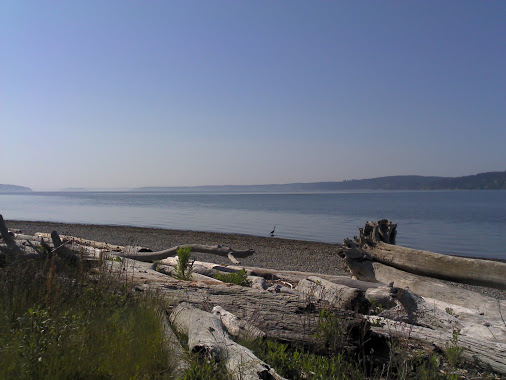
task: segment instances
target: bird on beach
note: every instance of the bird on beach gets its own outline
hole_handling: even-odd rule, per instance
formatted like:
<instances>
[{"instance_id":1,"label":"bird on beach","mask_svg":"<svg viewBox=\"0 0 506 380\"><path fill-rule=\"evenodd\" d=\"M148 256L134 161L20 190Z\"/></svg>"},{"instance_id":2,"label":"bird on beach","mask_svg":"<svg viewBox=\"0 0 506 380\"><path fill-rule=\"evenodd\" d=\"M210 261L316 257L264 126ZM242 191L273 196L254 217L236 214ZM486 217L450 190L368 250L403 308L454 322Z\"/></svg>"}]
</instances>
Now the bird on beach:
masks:
<instances>
[{"instance_id":1,"label":"bird on beach","mask_svg":"<svg viewBox=\"0 0 506 380\"><path fill-rule=\"evenodd\" d=\"M270 236L273 237L274 235L275 230L276 226L275 225L273 229L270 233Z\"/></svg>"}]
</instances>

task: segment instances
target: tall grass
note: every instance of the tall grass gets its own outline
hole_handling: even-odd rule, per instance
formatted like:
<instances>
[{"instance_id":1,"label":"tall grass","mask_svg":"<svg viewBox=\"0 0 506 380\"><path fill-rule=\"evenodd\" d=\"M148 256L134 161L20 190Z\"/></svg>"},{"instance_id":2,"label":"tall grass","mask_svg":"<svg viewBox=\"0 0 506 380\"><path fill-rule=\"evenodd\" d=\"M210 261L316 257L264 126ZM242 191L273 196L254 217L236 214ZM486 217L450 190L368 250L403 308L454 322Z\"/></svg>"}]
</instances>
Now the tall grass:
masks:
<instances>
[{"instance_id":1,"label":"tall grass","mask_svg":"<svg viewBox=\"0 0 506 380\"><path fill-rule=\"evenodd\" d=\"M171 355L164 339L163 329L160 321L159 302L152 296L133 297L127 290L126 285L110 274L105 272L105 263L101 268L92 270L83 264L70 264L57 257L47 260L14 260L0 269L0 379L64 378L81 379L93 378L110 379L160 379L171 378Z\"/></svg>"}]
</instances>

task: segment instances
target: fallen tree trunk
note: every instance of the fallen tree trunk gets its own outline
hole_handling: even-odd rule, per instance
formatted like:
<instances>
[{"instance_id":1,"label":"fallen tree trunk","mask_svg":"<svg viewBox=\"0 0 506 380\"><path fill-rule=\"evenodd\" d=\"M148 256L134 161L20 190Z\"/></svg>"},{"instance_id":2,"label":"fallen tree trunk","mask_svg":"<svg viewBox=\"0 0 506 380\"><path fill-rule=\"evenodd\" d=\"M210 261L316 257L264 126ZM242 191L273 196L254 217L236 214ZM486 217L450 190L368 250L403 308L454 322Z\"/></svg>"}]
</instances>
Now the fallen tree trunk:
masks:
<instances>
[{"instance_id":1,"label":"fallen tree trunk","mask_svg":"<svg viewBox=\"0 0 506 380\"><path fill-rule=\"evenodd\" d=\"M212 313L219 318L227 330L229 334L235 337L248 341L252 342L256 340L266 338L266 333L251 324L247 322L242 320L233 314L227 311L220 306L216 306L212 309Z\"/></svg>"},{"instance_id":2,"label":"fallen tree trunk","mask_svg":"<svg viewBox=\"0 0 506 380\"><path fill-rule=\"evenodd\" d=\"M362 311L366 301L362 292L357 289L333 283L316 276L309 276L307 279L301 280L295 288L295 290L305 295L310 299L314 298L320 300L324 300L329 302L333 306L343 310L351 310Z\"/></svg>"},{"instance_id":3,"label":"fallen tree trunk","mask_svg":"<svg viewBox=\"0 0 506 380\"><path fill-rule=\"evenodd\" d=\"M190 248L194 252L207 253L227 257L234 263L239 263L234 257L247 257L255 253L254 249L244 250L234 250L230 247L219 245L212 246L208 245L192 244L187 244L185 245L179 245L166 250L154 252L150 252L122 253L121 256L140 261L149 262L156 260L162 260L171 256L175 256L179 248Z\"/></svg>"},{"instance_id":4,"label":"fallen tree trunk","mask_svg":"<svg viewBox=\"0 0 506 380\"><path fill-rule=\"evenodd\" d=\"M170 325L168 316L167 316L165 310L160 316L161 321L166 342L170 349L171 356L170 360L174 367L174 374L177 378L181 378L189 367L189 364L185 358L186 354L179 340L173 331Z\"/></svg>"},{"instance_id":5,"label":"fallen tree trunk","mask_svg":"<svg viewBox=\"0 0 506 380\"><path fill-rule=\"evenodd\" d=\"M474 285L492 287L504 290L506 289L506 264L501 262L459 257L441 254L382 243L378 243L375 247L370 247L364 250L376 261L414 274L446 280Z\"/></svg>"},{"instance_id":6,"label":"fallen tree trunk","mask_svg":"<svg viewBox=\"0 0 506 380\"><path fill-rule=\"evenodd\" d=\"M91 246L91 247L109 251L114 252L121 252L125 250L124 246L110 244L108 243L95 241L77 237L68 235L61 235L60 237L65 241L69 241L73 243L76 243L80 245ZM37 232L34 236L41 238L51 238L51 234L41 232ZM17 238L17 233L16 236ZM27 235L22 235L25 236Z\"/></svg>"},{"instance_id":7,"label":"fallen tree trunk","mask_svg":"<svg viewBox=\"0 0 506 380\"><path fill-rule=\"evenodd\" d=\"M197 307L209 310L209 305L218 305L240 318L265 332L268 338L284 342L292 342L312 347L316 342L315 335L317 331L319 313L322 308L330 308L329 304L325 302L310 303L305 296L283 293L275 293L231 284L202 281L180 281L153 270L151 264L129 260L129 263L107 262L119 270L126 265L129 269L126 274L138 290L151 290L165 298L168 306L175 306L181 302L189 302ZM354 313L350 311L343 311L335 310L337 317L344 321L354 319Z\"/></svg>"},{"instance_id":8,"label":"fallen tree trunk","mask_svg":"<svg viewBox=\"0 0 506 380\"><path fill-rule=\"evenodd\" d=\"M256 357L253 352L233 341L224 329L221 320L214 315L194 307L187 303L181 303L171 312L170 321L180 334L188 335L188 344L189 348L192 352L201 353L208 357L224 362L225 367L233 379L284 379L265 363Z\"/></svg>"},{"instance_id":9,"label":"fallen tree trunk","mask_svg":"<svg viewBox=\"0 0 506 380\"><path fill-rule=\"evenodd\" d=\"M501 318L502 310L506 311L506 301L493 298L461 287L453 286L442 281L412 274L388 266L380 263L372 263L376 280L386 284L393 282L396 287L403 288L408 288L413 292L421 296L430 298L474 310L478 313L494 318Z\"/></svg>"},{"instance_id":10,"label":"fallen tree trunk","mask_svg":"<svg viewBox=\"0 0 506 380\"><path fill-rule=\"evenodd\" d=\"M272 269L245 266L243 267L228 265L226 268L238 270L242 269L246 270L247 274L266 278L268 280L276 280L281 278L291 282L296 282L305 279L309 276L316 276L336 284L339 284L365 291L367 289L382 286L376 282L371 282L353 279L348 276L332 275L310 272L292 271Z\"/></svg>"}]
</instances>

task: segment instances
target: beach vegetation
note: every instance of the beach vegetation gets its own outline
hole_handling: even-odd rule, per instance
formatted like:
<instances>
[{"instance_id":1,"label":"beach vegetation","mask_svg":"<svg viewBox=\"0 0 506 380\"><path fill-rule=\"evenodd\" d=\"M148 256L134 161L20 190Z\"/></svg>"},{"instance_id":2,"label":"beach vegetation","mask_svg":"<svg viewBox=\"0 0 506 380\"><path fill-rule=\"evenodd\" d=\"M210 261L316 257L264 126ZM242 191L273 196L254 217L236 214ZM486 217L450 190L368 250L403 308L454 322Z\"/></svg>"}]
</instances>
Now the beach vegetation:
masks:
<instances>
[{"instance_id":1,"label":"beach vegetation","mask_svg":"<svg viewBox=\"0 0 506 380\"><path fill-rule=\"evenodd\" d=\"M115 262L106 263L97 268L93 268L84 262L78 265L71 265L57 256L44 260L13 260L0 269L0 379L88 378L120 379L129 378L149 378L158 379L171 378L172 368L170 349L166 343L161 322L160 300L153 294L132 294L122 280L107 270L107 265L122 265Z\"/></svg>"},{"instance_id":2,"label":"beach vegetation","mask_svg":"<svg viewBox=\"0 0 506 380\"><path fill-rule=\"evenodd\" d=\"M177 250L177 256L178 260L176 266L175 277L179 279L188 281L192 279L193 268L194 260L192 260L190 255L191 249L190 247L182 247Z\"/></svg>"},{"instance_id":3,"label":"beach vegetation","mask_svg":"<svg viewBox=\"0 0 506 380\"><path fill-rule=\"evenodd\" d=\"M446 343L445 347L445 351L446 357L448 361L451 366L456 367L460 363L462 358L463 348L459 346L459 339L460 333L457 329L453 329L452 334L450 341Z\"/></svg>"},{"instance_id":4,"label":"beach vegetation","mask_svg":"<svg viewBox=\"0 0 506 380\"><path fill-rule=\"evenodd\" d=\"M213 380L229 380L230 378L227 373L226 369L224 367L223 363L217 361L212 359L208 359L203 357L199 355L191 355L189 366L180 380L202 380L206 379Z\"/></svg>"},{"instance_id":5,"label":"beach vegetation","mask_svg":"<svg viewBox=\"0 0 506 380\"><path fill-rule=\"evenodd\" d=\"M228 283L234 284L242 286L251 286L251 282L247 279L247 275L246 270L242 269L236 272L226 273L215 273L214 278L223 282Z\"/></svg>"}]
</instances>

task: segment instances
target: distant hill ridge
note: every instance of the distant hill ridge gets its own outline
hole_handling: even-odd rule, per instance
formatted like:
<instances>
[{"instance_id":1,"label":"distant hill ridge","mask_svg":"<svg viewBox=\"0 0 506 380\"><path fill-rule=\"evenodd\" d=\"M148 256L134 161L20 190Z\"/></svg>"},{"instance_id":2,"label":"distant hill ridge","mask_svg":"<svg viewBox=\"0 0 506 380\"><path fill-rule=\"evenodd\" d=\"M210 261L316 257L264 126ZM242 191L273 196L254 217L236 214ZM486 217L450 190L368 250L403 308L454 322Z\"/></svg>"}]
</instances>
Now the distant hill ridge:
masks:
<instances>
[{"instance_id":1,"label":"distant hill ridge","mask_svg":"<svg viewBox=\"0 0 506 380\"><path fill-rule=\"evenodd\" d=\"M261 191L329 191L352 190L506 190L506 171L502 172L490 172L473 175L458 177L444 177L409 175L390 176L358 180L347 180L339 182L324 182L302 183L280 184L256 185L193 186L184 187L141 187L132 190L137 191L193 191L197 192L212 191L229 191L233 192L242 191L248 192Z\"/></svg>"},{"instance_id":2,"label":"distant hill ridge","mask_svg":"<svg viewBox=\"0 0 506 380\"><path fill-rule=\"evenodd\" d=\"M27 187L14 185L6 184L0 184L0 192L31 192L32 190L31 188Z\"/></svg>"}]
</instances>

